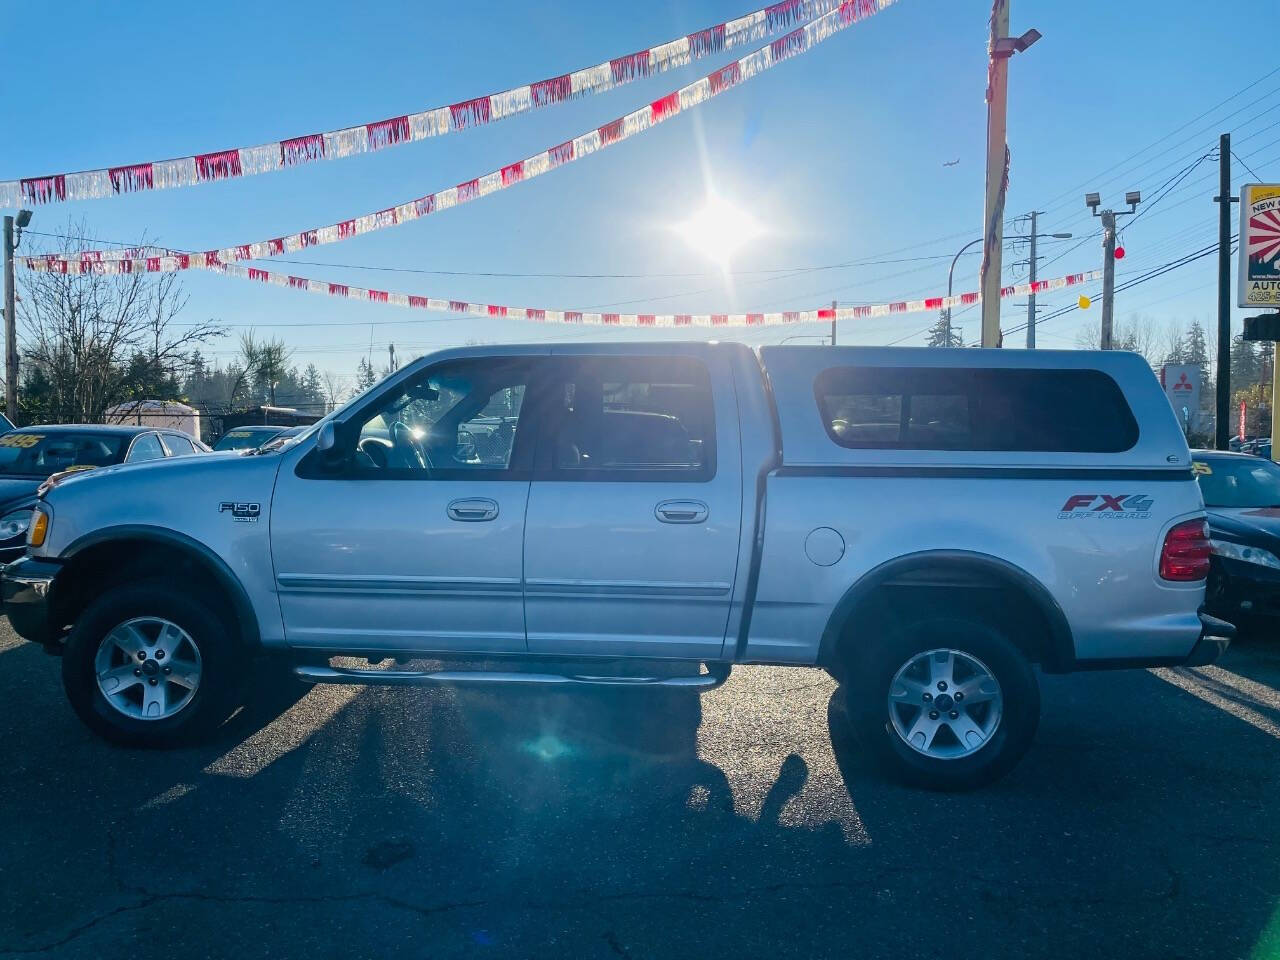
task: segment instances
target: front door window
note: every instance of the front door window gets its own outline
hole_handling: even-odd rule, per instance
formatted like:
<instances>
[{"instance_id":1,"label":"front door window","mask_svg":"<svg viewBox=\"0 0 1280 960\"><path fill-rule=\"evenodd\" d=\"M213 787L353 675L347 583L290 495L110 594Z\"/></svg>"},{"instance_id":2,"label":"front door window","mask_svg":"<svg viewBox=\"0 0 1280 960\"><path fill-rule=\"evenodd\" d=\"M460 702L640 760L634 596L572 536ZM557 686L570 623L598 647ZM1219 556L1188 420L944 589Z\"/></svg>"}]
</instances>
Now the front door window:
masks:
<instances>
[{"instance_id":1,"label":"front door window","mask_svg":"<svg viewBox=\"0 0 1280 960\"><path fill-rule=\"evenodd\" d=\"M465 361L440 367L395 393L367 415L360 426L352 462L357 473L367 476L390 475L463 479L505 473L511 468L517 439L517 428L527 386L527 366L519 362Z\"/></svg>"}]
</instances>

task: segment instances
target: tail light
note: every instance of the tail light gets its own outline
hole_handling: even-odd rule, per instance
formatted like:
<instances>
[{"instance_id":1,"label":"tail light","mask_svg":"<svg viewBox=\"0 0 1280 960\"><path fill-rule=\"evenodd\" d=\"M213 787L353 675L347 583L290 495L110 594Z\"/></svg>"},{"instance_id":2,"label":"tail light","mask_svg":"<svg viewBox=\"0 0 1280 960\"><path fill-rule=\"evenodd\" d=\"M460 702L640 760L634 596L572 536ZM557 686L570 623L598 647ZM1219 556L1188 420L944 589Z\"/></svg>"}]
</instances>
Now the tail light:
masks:
<instances>
[{"instance_id":1,"label":"tail light","mask_svg":"<svg viewBox=\"0 0 1280 960\"><path fill-rule=\"evenodd\" d=\"M1175 524L1166 534L1160 555L1159 572L1161 578L1170 581L1194 581L1204 579L1209 571L1211 548L1206 521L1198 519Z\"/></svg>"}]
</instances>

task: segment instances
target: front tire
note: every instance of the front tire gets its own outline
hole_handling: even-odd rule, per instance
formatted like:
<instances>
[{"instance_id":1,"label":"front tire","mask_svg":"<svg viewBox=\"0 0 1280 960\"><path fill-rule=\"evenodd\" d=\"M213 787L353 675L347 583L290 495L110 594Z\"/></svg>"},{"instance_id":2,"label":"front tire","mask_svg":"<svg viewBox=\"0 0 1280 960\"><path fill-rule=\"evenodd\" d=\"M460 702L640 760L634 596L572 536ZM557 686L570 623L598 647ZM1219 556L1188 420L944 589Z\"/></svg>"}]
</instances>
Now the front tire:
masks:
<instances>
[{"instance_id":1,"label":"front tire","mask_svg":"<svg viewBox=\"0 0 1280 960\"><path fill-rule=\"evenodd\" d=\"M960 617L939 617L903 625L850 664L845 700L852 731L888 774L911 786L948 791L972 789L996 781L1014 767L1033 741L1041 709L1035 672L1024 654L997 628L979 620Z\"/></svg>"},{"instance_id":2,"label":"front tire","mask_svg":"<svg viewBox=\"0 0 1280 960\"><path fill-rule=\"evenodd\" d=\"M194 744L224 721L238 707L249 661L234 627L207 602L189 594L184 586L157 580L111 589L90 604L78 618L68 638L62 658L62 683L74 711L91 730L111 743L134 747L165 747Z\"/></svg>"}]
</instances>

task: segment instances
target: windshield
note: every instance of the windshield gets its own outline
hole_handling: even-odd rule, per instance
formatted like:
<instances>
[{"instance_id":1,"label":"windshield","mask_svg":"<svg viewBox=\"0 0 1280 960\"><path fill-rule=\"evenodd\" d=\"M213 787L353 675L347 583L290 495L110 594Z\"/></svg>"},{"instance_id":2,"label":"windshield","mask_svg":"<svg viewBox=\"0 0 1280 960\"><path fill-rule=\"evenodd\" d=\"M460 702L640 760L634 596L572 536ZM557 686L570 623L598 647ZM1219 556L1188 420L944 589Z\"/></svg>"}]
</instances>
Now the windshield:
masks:
<instances>
[{"instance_id":1,"label":"windshield","mask_svg":"<svg viewBox=\"0 0 1280 960\"><path fill-rule=\"evenodd\" d=\"M1193 468L1199 482L1206 507L1240 508L1280 507L1280 467L1270 460L1247 458L1216 458L1193 461Z\"/></svg>"},{"instance_id":2,"label":"windshield","mask_svg":"<svg viewBox=\"0 0 1280 960\"><path fill-rule=\"evenodd\" d=\"M256 447L273 438L281 432L283 428L237 428L225 434L215 445L213 449L218 451L240 449Z\"/></svg>"},{"instance_id":3,"label":"windshield","mask_svg":"<svg viewBox=\"0 0 1280 960\"><path fill-rule=\"evenodd\" d=\"M129 437L110 433L60 431L44 433L35 429L12 432L0 436L0 475L42 477L66 470L85 469L121 463L128 446Z\"/></svg>"}]
</instances>

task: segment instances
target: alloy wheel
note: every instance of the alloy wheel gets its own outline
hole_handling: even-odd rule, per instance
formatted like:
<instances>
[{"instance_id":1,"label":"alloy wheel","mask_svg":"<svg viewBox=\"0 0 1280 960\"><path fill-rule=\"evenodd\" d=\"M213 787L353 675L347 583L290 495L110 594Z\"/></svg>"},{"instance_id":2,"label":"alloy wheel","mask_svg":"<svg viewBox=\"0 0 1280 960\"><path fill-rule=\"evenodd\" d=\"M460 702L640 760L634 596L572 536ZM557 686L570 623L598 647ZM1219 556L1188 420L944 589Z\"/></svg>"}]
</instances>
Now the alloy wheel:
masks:
<instances>
[{"instance_id":1,"label":"alloy wheel","mask_svg":"<svg viewBox=\"0 0 1280 960\"><path fill-rule=\"evenodd\" d=\"M189 704L199 687L202 673L202 659L196 643L184 629L168 620L157 617L137 617L121 623L107 633L101 642L95 657L94 670L99 691L110 706L127 717L149 721L166 719L175 715Z\"/></svg>"}]
</instances>

